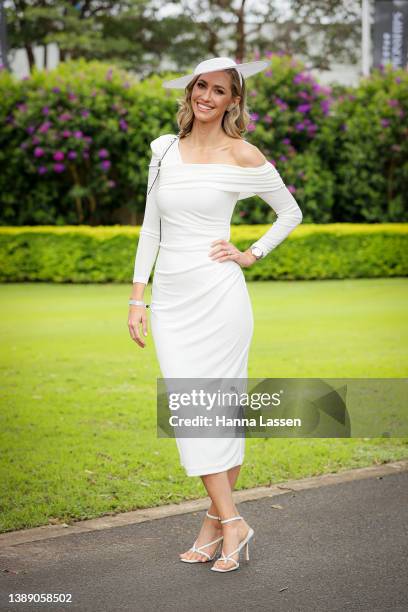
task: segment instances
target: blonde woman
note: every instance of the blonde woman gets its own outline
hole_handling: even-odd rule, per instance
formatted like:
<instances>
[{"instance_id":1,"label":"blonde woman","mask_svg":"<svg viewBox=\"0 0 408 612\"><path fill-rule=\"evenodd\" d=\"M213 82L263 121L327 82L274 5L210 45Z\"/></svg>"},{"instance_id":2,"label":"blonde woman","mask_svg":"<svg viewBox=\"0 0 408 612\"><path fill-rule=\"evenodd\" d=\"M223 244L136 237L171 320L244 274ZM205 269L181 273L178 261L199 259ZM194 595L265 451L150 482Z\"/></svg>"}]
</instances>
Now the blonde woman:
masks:
<instances>
[{"instance_id":1,"label":"blonde woman","mask_svg":"<svg viewBox=\"0 0 408 612\"><path fill-rule=\"evenodd\" d=\"M128 323L131 338L143 349L148 331L147 313L143 295L155 262L150 310L152 334L161 371L164 379L209 379L246 378L249 349L253 332L253 314L242 268L248 268L267 255L303 220L301 210L273 165L267 161L259 149L243 139L249 120L246 104L245 79L267 67L268 62L260 61L237 64L230 58L216 57L199 63L191 74L163 83L164 87L185 89L177 115L179 135L165 134L153 140L145 213L136 254ZM179 555L181 561L191 563L213 561L221 549L221 554L211 567L213 571L226 572L238 569L240 552L245 547L248 560L248 543L255 532L239 514L233 500L232 493L244 459L245 437L191 438L175 437L181 462L189 476L200 476L212 502L192 547ZM230 221L237 200L256 194L263 198L277 213L277 221L249 248L242 253L230 240Z\"/></svg>"}]
</instances>

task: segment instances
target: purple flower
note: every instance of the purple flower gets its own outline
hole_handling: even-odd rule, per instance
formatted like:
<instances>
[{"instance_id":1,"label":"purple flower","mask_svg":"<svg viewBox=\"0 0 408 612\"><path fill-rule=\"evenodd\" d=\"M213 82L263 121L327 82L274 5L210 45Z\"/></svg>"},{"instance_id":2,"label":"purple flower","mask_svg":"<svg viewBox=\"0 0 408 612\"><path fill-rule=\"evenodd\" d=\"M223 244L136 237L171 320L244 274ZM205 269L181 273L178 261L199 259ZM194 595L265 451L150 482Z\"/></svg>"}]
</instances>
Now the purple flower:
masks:
<instances>
[{"instance_id":1,"label":"purple flower","mask_svg":"<svg viewBox=\"0 0 408 612\"><path fill-rule=\"evenodd\" d=\"M72 101L76 101L77 100L77 96L72 92L69 92L68 97L68 99Z\"/></svg>"},{"instance_id":2,"label":"purple flower","mask_svg":"<svg viewBox=\"0 0 408 612\"><path fill-rule=\"evenodd\" d=\"M88 144L92 142L93 139L91 137L87 136L85 136L84 139Z\"/></svg>"},{"instance_id":3,"label":"purple flower","mask_svg":"<svg viewBox=\"0 0 408 612\"><path fill-rule=\"evenodd\" d=\"M253 121L257 121L259 118L259 114L257 113L250 113L250 115L249 115L251 120Z\"/></svg>"},{"instance_id":4,"label":"purple flower","mask_svg":"<svg viewBox=\"0 0 408 612\"><path fill-rule=\"evenodd\" d=\"M279 97L275 99L277 106L282 110L287 110L288 108L288 104L282 100Z\"/></svg>"},{"instance_id":5,"label":"purple flower","mask_svg":"<svg viewBox=\"0 0 408 612\"><path fill-rule=\"evenodd\" d=\"M341 126L341 130L343 131L347 131L348 127L346 123L343 123Z\"/></svg>"},{"instance_id":6,"label":"purple flower","mask_svg":"<svg viewBox=\"0 0 408 612\"><path fill-rule=\"evenodd\" d=\"M114 188L116 186L116 182L112 180L109 180L107 183L108 187L110 188Z\"/></svg>"},{"instance_id":7,"label":"purple flower","mask_svg":"<svg viewBox=\"0 0 408 612\"><path fill-rule=\"evenodd\" d=\"M330 101L326 99L322 99L324 100L321 100L320 105L324 115L326 115L329 113L330 105Z\"/></svg>"},{"instance_id":8,"label":"purple flower","mask_svg":"<svg viewBox=\"0 0 408 612\"><path fill-rule=\"evenodd\" d=\"M294 193L297 191L296 187L293 185L288 185L287 187L290 193L291 191L292 195Z\"/></svg>"},{"instance_id":9,"label":"purple flower","mask_svg":"<svg viewBox=\"0 0 408 612\"><path fill-rule=\"evenodd\" d=\"M82 157L85 159L89 159L89 152L88 150L84 150L82 153Z\"/></svg>"},{"instance_id":10,"label":"purple flower","mask_svg":"<svg viewBox=\"0 0 408 612\"><path fill-rule=\"evenodd\" d=\"M256 91L258 90L253 90L255 89L251 90L249 93L249 96L254 97L256 97L258 92Z\"/></svg>"},{"instance_id":11,"label":"purple flower","mask_svg":"<svg viewBox=\"0 0 408 612\"><path fill-rule=\"evenodd\" d=\"M28 144L27 142L24 142L20 144L20 148L24 150L25 149L27 148Z\"/></svg>"},{"instance_id":12,"label":"purple flower","mask_svg":"<svg viewBox=\"0 0 408 612\"><path fill-rule=\"evenodd\" d=\"M381 119L381 126L384 127L388 127L390 125L390 121L387 119Z\"/></svg>"},{"instance_id":13,"label":"purple flower","mask_svg":"<svg viewBox=\"0 0 408 612\"><path fill-rule=\"evenodd\" d=\"M307 91L300 91L298 94L300 98L307 100L308 100L312 97L311 96Z\"/></svg>"},{"instance_id":14,"label":"purple flower","mask_svg":"<svg viewBox=\"0 0 408 612\"><path fill-rule=\"evenodd\" d=\"M128 126L127 122L123 119L120 119L119 124L120 128L124 131L127 131L128 127Z\"/></svg>"},{"instance_id":15,"label":"purple flower","mask_svg":"<svg viewBox=\"0 0 408 612\"><path fill-rule=\"evenodd\" d=\"M272 70L268 70L264 72L264 75L267 77L272 77L273 75Z\"/></svg>"},{"instance_id":16,"label":"purple flower","mask_svg":"<svg viewBox=\"0 0 408 612\"><path fill-rule=\"evenodd\" d=\"M61 91L62 90L58 87L53 87L52 90L52 92L56 93L60 93Z\"/></svg>"},{"instance_id":17,"label":"purple flower","mask_svg":"<svg viewBox=\"0 0 408 612\"><path fill-rule=\"evenodd\" d=\"M21 112L26 112L27 110L27 105L25 103L21 103L17 105L17 109Z\"/></svg>"},{"instance_id":18,"label":"purple flower","mask_svg":"<svg viewBox=\"0 0 408 612\"><path fill-rule=\"evenodd\" d=\"M254 123L250 122L247 127L247 130L250 132L254 131L256 129L256 125Z\"/></svg>"},{"instance_id":19,"label":"purple flower","mask_svg":"<svg viewBox=\"0 0 408 612\"><path fill-rule=\"evenodd\" d=\"M58 173L60 173L64 171L65 169L65 165L61 163L55 163L53 166L54 171Z\"/></svg>"},{"instance_id":20,"label":"purple flower","mask_svg":"<svg viewBox=\"0 0 408 612\"><path fill-rule=\"evenodd\" d=\"M33 134L34 130L35 132L35 127L33 126L28 126L26 130L29 134Z\"/></svg>"},{"instance_id":21,"label":"purple flower","mask_svg":"<svg viewBox=\"0 0 408 612\"><path fill-rule=\"evenodd\" d=\"M69 130L64 130L62 133L63 137L66 138L70 137L71 135L71 131Z\"/></svg>"},{"instance_id":22,"label":"purple flower","mask_svg":"<svg viewBox=\"0 0 408 612\"><path fill-rule=\"evenodd\" d=\"M48 130L51 126L51 122L47 121L40 126L40 127L38 131L41 133L44 133L48 131Z\"/></svg>"},{"instance_id":23,"label":"purple flower","mask_svg":"<svg viewBox=\"0 0 408 612\"><path fill-rule=\"evenodd\" d=\"M47 167L45 166L39 166L37 170L38 172L38 174L42 175L46 173L47 171Z\"/></svg>"},{"instance_id":24,"label":"purple flower","mask_svg":"<svg viewBox=\"0 0 408 612\"><path fill-rule=\"evenodd\" d=\"M35 145L40 143L41 142L39 137L35 136L33 136L32 139L32 144L34 144Z\"/></svg>"},{"instance_id":25,"label":"purple flower","mask_svg":"<svg viewBox=\"0 0 408 612\"><path fill-rule=\"evenodd\" d=\"M76 139L81 139L83 135L83 132L80 130L75 130L73 134Z\"/></svg>"},{"instance_id":26,"label":"purple flower","mask_svg":"<svg viewBox=\"0 0 408 612\"><path fill-rule=\"evenodd\" d=\"M298 73L298 74L294 76L293 81L294 84L298 84L306 82L306 79L304 74L302 73Z\"/></svg>"},{"instance_id":27,"label":"purple flower","mask_svg":"<svg viewBox=\"0 0 408 612\"><path fill-rule=\"evenodd\" d=\"M295 129L298 131L303 131L305 126L303 122L300 122L295 124Z\"/></svg>"},{"instance_id":28,"label":"purple flower","mask_svg":"<svg viewBox=\"0 0 408 612\"><path fill-rule=\"evenodd\" d=\"M282 141L283 144L290 144L291 142L289 138L284 138Z\"/></svg>"},{"instance_id":29,"label":"purple flower","mask_svg":"<svg viewBox=\"0 0 408 612\"><path fill-rule=\"evenodd\" d=\"M111 81L112 79L112 73L113 71L111 67L107 72L106 75L106 80Z\"/></svg>"},{"instance_id":30,"label":"purple flower","mask_svg":"<svg viewBox=\"0 0 408 612\"><path fill-rule=\"evenodd\" d=\"M77 154L76 151L70 150L67 155L68 159L75 159L77 158Z\"/></svg>"},{"instance_id":31,"label":"purple flower","mask_svg":"<svg viewBox=\"0 0 408 612\"><path fill-rule=\"evenodd\" d=\"M64 159L65 155L63 151L56 151L53 155L53 159L56 161L62 161Z\"/></svg>"},{"instance_id":32,"label":"purple flower","mask_svg":"<svg viewBox=\"0 0 408 612\"><path fill-rule=\"evenodd\" d=\"M285 161L287 161L287 157L285 155L281 155L279 158L280 160L284 162Z\"/></svg>"},{"instance_id":33,"label":"purple flower","mask_svg":"<svg viewBox=\"0 0 408 612\"><path fill-rule=\"evenodd\" d=\"M49 112L49 108L48 106L44 106L42 109L42 113L45 115L48 115L50 111Z\"/></svg>"},{"instance_id":34,"label":"purple flower","mask_svg":"<svg viewBox=\"0 0 408 612\"><path fill-rule=\"evenodd\" d=\"M399 105L399 101L396 99L390 99L387 101L390 107L397 107Z\"/></svg>"},{"instance_id":35,"label":"purple flower","mask_svg":"<svg viewBox=\"0 0 408 612\"><path fill-rule=\"evenodd\" d=\"M272 117L269 115L265 115L263 119L265 123L269 123L269 125L272 121Z\"/></svg>"},{"instance_id":36,"label":"purple flower","mask_svg":"<svg viewBox=\"0 0 408 612\"><path fill-rule=\"evenodd\" d=\"M109 170L110 166L111 166L111 162L108 160L103 160L100 165L103 170Z\"/></svg>"},{"instance_id":37,"label":"purple flower","mask_svg":"<svg viewBox=\"0 0 408 612\"><path fill-rule=\"evenodd\" d=\"M401 79L402 81L401 77L397 76L395 79L395 81L397 84L401 83Z\"/></svg>"},{"instance_id":38,"label":"purple flower","mask_svg":"<svg viewBox=\"0 0 408 612\"><path fill-rule=\"evenodd\" d=\"M62 113L59 118L61 122L62 121L66 121L70 120L72 116L69 112L64 112L66 113Z\"/></svg>"},{"instance_id":39,"label":"purple flower","mask_svg":"<svg viewBox=\"0 0 408 612\"><path fill-rule=\"evenodd\" d=\"M123 87L126 89L128 89L130 87L130 83L126 81L123 83Z\"/></svg>"},{"instance_id":40,"label":"purple flower","mask_svg":"<svg viewBox=\"0 0 408 612\"><path fill-rule=\"evenodd\" d=\"M81 111L81 113L82 117L86 118L89 117L90 113L87 109L85 109Z\"/></svg>"},{"instance_id":41,"label":"purple flower","mask_svg":"<svg viewBox=\"0 0 408 612\"><path fill-rule=\"evenodd\" d=\"M42 157L44 154L44 149L40 147L35 147L34 152L34 156L37 158Z\"/></svg>"},{"instance_id":42,"label":"purple flower","mask_svg":"<svg viewBox=\"0 0 408 612\"><path fill-rule=\"evenodd\" d=\"M310 110L311 106L310 104L300 104L296 109L297 112L304 113L308 112Z\"/></svg>"},{"instance_id":43,"label":"purple flower","mask_svg":"<svg viewBox=\"0 0 408 612\"><path fill-rule=\"evenodd\" d=\"M273 159L269 159L271 160L268 160L271 164L275 166L276 165L276 161Z\"/></svg>"},{"instance_id":44,"label":"purple flower","mask_svg":"<svg viewBox=\"0 0 408 612\"><path fill-rule=\"evenodd\" d=\"M267 58L270 58L275 54L271 51L267 51L266 50L265 55Z\"/></svg>"},{"instance_id":45,"label":"purple flower","mask_svg":"<svg viewBox=\"0 0 408 612\"><path fill-rule=\"evenodd\" d=\"M100 159L106 158L109 157L109 152L105 149L100 149L98 153Z\"/></svg>"}]
</instances>

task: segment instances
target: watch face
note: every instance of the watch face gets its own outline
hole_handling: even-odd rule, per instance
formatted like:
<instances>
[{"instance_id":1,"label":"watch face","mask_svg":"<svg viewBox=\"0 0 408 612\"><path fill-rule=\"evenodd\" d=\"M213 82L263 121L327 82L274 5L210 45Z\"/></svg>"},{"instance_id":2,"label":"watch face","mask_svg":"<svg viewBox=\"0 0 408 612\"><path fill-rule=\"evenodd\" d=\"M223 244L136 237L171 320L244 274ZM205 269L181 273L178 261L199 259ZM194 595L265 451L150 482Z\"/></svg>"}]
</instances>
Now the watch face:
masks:
<instances>
[{"instance_id":1,"label":"watch face","mask_svg":"<svg viewBox=\"0 0 408 612\"><path fill-rule=\"evenodd\" d=\"M251 250L251 251L256 258L261 258L263 254L262 250L258 247L253 247Z\"/></svg>"}]
</instances>

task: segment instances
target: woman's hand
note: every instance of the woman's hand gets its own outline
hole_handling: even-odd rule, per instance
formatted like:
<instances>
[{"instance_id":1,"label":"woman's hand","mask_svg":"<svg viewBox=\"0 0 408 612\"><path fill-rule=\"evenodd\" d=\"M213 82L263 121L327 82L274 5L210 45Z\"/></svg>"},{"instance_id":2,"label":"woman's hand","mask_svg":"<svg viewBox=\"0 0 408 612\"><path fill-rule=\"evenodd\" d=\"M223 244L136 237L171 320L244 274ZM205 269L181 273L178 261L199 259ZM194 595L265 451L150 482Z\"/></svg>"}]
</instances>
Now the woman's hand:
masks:
<instances>
[{"instance_id":1,"label":"woman's hand","mask_svg":"<svg viewBox=\"0 0 408 612\"><path fill-rule=\"evenodd\" d=\"M250 250L243 252L239 251L233 244L223 239L212 241L211 246L213 247L210 251L209 256L212 260L220 262L227 261L234 261L244 268L248 268L257 260Z\"/></svg>"},{"instance_id":2,"label":"woman's hand","mask_svg":"<svg viewBox=\"0 0 408 612\"><path fill-rule=\"evenodd\" d=\"M142 328L144 336L147 336L148 328L147 311L146 307L142 306L138 306L130 305L129 310L128 325L130 334L132 338L141 348L145 348L145 343L142 338L140 334L140 324L142 324Z\"/></svg>"}]
</instances>

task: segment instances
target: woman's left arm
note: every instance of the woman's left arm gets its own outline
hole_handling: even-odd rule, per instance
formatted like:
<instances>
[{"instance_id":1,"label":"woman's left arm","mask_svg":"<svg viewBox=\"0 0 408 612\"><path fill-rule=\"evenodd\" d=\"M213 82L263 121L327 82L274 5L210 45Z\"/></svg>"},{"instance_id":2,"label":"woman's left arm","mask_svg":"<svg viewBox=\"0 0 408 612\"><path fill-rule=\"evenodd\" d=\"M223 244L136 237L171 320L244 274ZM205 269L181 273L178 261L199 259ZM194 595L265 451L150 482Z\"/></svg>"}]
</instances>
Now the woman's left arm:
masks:
<instances>
[{"instance_id":1,"label":"woman's left arm","mask_svg":"<svg viewBox=\"0 0 408 612\"><path fill-rule=\"evenodd\" d=\"M250 267L259 257L252 253L251 249L257 246L262 258L275 248L302 222L303 214L297 202L285 184L276 168L271 163L265 174L263 170L267 161L257 147L245 141L236 148L235 153L237 164L241 166L256 167L262 168L262 189L254 187L254 191L250 194L257 195L270 205L277 215L277 219L264 235L263 235L244 252L239 251L233 244L223 239L217 240L212 243L211 258L221 262L231 259L237 262L243 267Z\"/></svg>"},{"instance_id":2,"label":"woman's left arm","mask_svg":"<svg viewBox=\"0 0 408 612\"><path fill-rule=\"evenodd\" d=\"M254 243L252 244L250 248L256 247L260 248L264 257L275 248L302 222L303 216L302 212L294 197L287 187L283 184L280 188L270 192L264 192L256 194L268 203L277 215L277 219L265 234Z\"/></svg>"}]
</instances>

